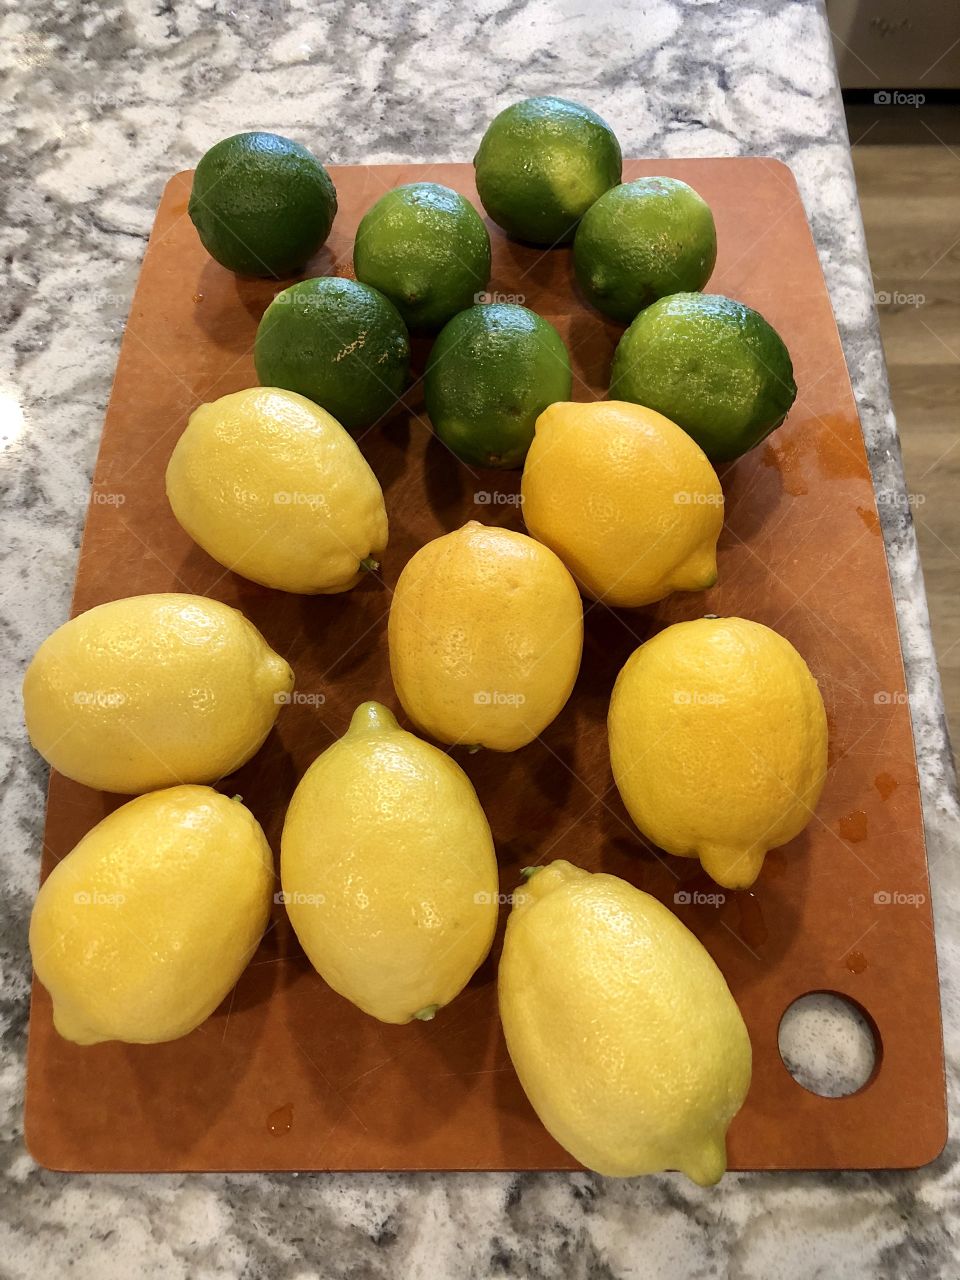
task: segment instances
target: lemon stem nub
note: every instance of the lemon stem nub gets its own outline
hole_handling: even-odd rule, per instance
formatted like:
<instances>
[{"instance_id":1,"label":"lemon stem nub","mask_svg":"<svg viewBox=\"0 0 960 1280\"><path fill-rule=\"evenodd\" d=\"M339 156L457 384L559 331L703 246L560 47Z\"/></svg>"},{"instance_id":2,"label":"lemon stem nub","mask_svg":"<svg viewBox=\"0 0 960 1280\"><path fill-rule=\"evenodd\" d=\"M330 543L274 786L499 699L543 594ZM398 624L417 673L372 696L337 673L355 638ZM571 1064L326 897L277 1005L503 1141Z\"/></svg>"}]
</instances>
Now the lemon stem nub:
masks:
<instances>
[{"instance_id":1,"label":"lemon stem nub","mask_svg":"<svg viewBox=\"0 0 960 1280\"><path fill-rule=\"evenodd\" d=\"M530 879L533 875L542 869L542 865L533 865L522 868L520 874L525 881Z\"/></svg>"},{"instance_id":2,"label":"lemon stem nub","mask_svg":"<svg viewBox=\"0 0 960 1280\"><path fill-rule=\"evenodd\" d=\"M239 793L232 796L231 798L233 801L242 803L243 797Z\"/></svg>"},{"instance_id":3,"label":"lemon stem nub","mask_svg":"<svg viewBox=\"0 0 960 1280\"><path fill-rule=\"evenodd\" d=\"M472 755L478 753L482 748L482 744L478 743L468 744L466 748L468 754Z\"/></svg>"},{"instance_id":4,"label":"lemon stem nub","mask_svg":"<svg viewBox=\"0 0 960 1280\"><path fill-rule=\"evenodd\" d=\"M380 566L380 562L372 556L367 556L359 562L359 569L366 572L372 572L377 570Z\"/></svg>"},{"instance_id":5,"label":"lemon stem nub","mask_svg":"<svg viewBox=\"0 0 960 1280\"><path fill-rule=\"evenodd\" d=\"M423 1021L429 1021L434 1018L440 1006L437 1004L431 1004L424 1007L413 1015L415 1019Z\"/></svg>"}]
</instances>

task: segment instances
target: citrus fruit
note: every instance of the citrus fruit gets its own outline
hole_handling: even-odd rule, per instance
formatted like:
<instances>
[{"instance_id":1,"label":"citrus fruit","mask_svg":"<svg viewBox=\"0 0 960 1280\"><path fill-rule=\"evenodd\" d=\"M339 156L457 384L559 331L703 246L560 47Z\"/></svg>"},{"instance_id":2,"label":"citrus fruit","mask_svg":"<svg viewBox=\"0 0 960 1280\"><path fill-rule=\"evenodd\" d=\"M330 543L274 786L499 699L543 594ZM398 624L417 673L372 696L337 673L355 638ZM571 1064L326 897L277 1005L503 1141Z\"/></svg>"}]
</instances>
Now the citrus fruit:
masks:
<instances>
[{"instance_id":1,"label":"citrus fruit","mask_svg":"<svg viewBox=\"0 0 960 1280\"><path fill-rule=\"evenodd\" d=\"M751 449L782 423L797 394L790 355L778 334L757 311L724 296L687 292L661 298L639 314L620 339L612 366L610 395L640 404L663 413L692 436L713 462L729 462Z\"/></svg>"},{"instance_id":2,"label":"citrus fruit","mask_svg":"<svg viewBox=\"0 0 960 1280\"><path fill-rule=\"evenodd\" d=\"M621 149L613 131L605 121L588 108L561 98L548 96L526 99L501 111L486 129L474 160L477 190L487 214L510 235L520 240L539 245L552 245L571 241L580 218L603 193L620 181L622 165Z\"/></svg>"},{"instance_id":3,"label":"citrus fruit","mask_svg":"<svg viewBox=\"0 0 960 1280\"><path fill-rule=\"evenodd\" d=\"M582 607L575 583L553 552L523 534L470 521L458 530L427 543L408 562L398 580L391 605L388 632L391 671L399 700L416 727L439 741L511 751L528 744L557 716L569 697L579 669L583 634Z\"/></svg>"},{"instance_id":4,"label":"citrus fruit","mask_svg":"<svg viewBox=\"0 0 960 1280\"><path fill-rule=\"evenodd\" d=\"M381 487L351 436L331 415L311 401L293 392L267 387L232 393L195 410L175 447L166 471L166 491L175 517L190 536L214 558L229 569L266 586L304 594L343 592L356 584L387 546L387 520Z\"/></svg>"},{"instance_id":5,"label":"citrus fruit","mask_svg":"<svg viewBox=\"0 0 960 1280\"><path fill-rule=\"evenodd\" d=\"M354 266L357 279L379 290L394 303L409 329L433 333L455 314L472 304L489 280L491 261L490 239L485 224L469 201L448 187L426 181L401 186L388 192L369 209L358 226L354 248Z\"/></svg>"},{"instance_id":6,"label":"citrus fruit","mask_svg":"<svg viewBox=\"0 0 960 1280\"><path fill-rule=\"evenodd\" d=\"M537 417L551 402L570 398L572 377L568 353L561 337L549 322L521 305L506 303L476 305L454 317L439 335L428 357L424 380L425 407L439 439L462 461L479 467L514 468L521 466L531 441Z\"/></svg>"},{"instance_id":7,"label":"citrus fruit","mask_svg":"<svg viewBox=\"0 0 960 1280\"><path fill-rule=\"evenodd\" d=\"M723 495L717 476L701 449L680 428L659 413L617 400L591 403L556 403L539 416L522 477L523 517L529 532L556 552L586 595L616 607L636 607L654 602L675 591L697 591L713 585L717 578L716 544L723 522Z\"/></svg>"},{"instance_id":8,"label":"citrus fruit","mask_svg":"<svg viewBox=\"0 0 960 1280\"><path fill-rule=\"evenodd\" d=\"M612 773L629 814L646 838L673 855L699 858L704 870L722 886L748 888L760 873L766 851L797 837L813 815L825 779L827 763L827 724L820 691L804 660L788 640L759 623L736 617L699 619L670 626L636 649L618 676L610 702L608 725Z\"/></svg>"},{"instance_id":9,"label":"citrus fruit","mask_svg":"<svg viewBox=\"0 0 960 1280\"><path fill-rule=\"evenodd\" d=\"M303 395L317 403L351 432L366 428L394 408L407 383L410 356L409 337L403 321L393 304L380 292L357 281L336 277L321 277L298 282L277 295L263 314L255 339L254 356L258 379L263 386L282 388Z\"/></svg>"},{"instance_id":10,"label":"citrus fruit","mask_svg":"<svg viewBox=\"0 0 960 1280\"><path fill-rule=\"evenodd\" d=\"M287 138L265 131L236 134L215 144L202 157L195 171L188 211L205 249L221 265L242 275L276 277L295 274L327 238L337 210L336 190L325 168L307 148Z\"/></svg>"},{"instance_id":11,"label":"citrus fruit","mask_svg":"<svg viewBox=\"0 0 960 1280\"><path fill-rule=\"evenodd\" d=\"M151 793L126 803L99 822L53 870L40 888L31 918L29 940L37 977L52 997L54 1026L63 1038L85 1046L110 1039L140 1044L167 1041L186 1035L206 1019L233 988L256 949L268 921L274 885L273 857L261 828L245 806L206 787L183 785Z\"/></svg>"},{"instance_id":12,"label":"citrus fruit","mask_svg":"<svg viewBox=\"0 0 960 1280\"><path fill-rule=\"evenodd\" d=\"M459 993L488 953L497 923L498 873L490 829L470 780L445 753L400 728L391 711L374 701L358 706L346 734L314 760L295 791L283 828L281 872L286 909L309 960L328 984L367 1013L389 1024L429 1019Z\"/></svg>"},{"instance_id":13,"label":"citrus fruit","mask_svg":"<svg viewBox=\"0 0 960 1280\"><path fill-rule=\"evenodd\" d=\"M661 296L702 289L713 271L717 249L716 230L710 208L695 190L682 181L666 177L647 177L620 185L604 193L585 214L575 236L573 255L577 281L589 301L601 311L622 323L632 320L639 311Z\"/></svg>"},{"instance_id":14,"label":"citrus fruit","mask_svg":"<svg viewBox=\"0 0 960 1280\"><path fill-rule=\"evenodd\" d=\"M741 1014L719 969L697 938L660 902L614 875L589 873L562 860L533 872L510 912L499 970L499 1010L510 1057L531 1104L552 1136L586 1167L604 1175L626 1177L677 1168L701 1186L715 1183L726 1169L725 1132L748 1092L751 1076L751 1044Z\"/></svg>"},{"instance_id":15,"label":"citrus fruit","mask_svg":"<svg viewBox=\"0 0 960 1280\"><path fill-rule=\"evenodd\" d=\"M66 777L99 790L134 794L183 782L208 783L236 770L259 750L295 680L289 664L269 647L261 634L238 610L206 597L173 593L135 596L97 606L65 623L42 643L27 670L23 687L25 719L31 742L44 759Z\"/></svg>"}]
</instances>

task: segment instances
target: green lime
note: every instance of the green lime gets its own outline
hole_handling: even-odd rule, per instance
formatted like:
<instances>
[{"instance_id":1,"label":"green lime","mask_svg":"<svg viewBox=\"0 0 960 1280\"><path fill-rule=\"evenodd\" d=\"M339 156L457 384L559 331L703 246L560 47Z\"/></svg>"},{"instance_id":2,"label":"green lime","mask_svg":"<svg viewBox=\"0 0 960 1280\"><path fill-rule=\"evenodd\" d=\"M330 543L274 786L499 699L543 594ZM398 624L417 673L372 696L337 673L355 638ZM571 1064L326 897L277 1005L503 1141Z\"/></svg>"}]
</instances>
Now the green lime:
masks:
<instances>
[{"instance_id":1,"label":"green lime","mask_svg":"<svg viewBox=\"0 0 960 1280\"><path fill-rule=\"evenodd\" d=\"M518 102L498 114L486 130L474 160L478 193L486 212L511 236L537 245L552 245L571 241L580 218L602 194L621 180L621 150L614 132L602 118L581 105L554 97L537 97Z\"/></svg>"},{"instance_id":2,"label":"green lime","mask_svg":"<svg viewBox=\"0 0 960 1280\"><path fill-rule=\"evenodd\" d=\"M619 321L628 322L648 304L666 295L703 289L715 265L717 248L716 231L711 210L699 194L684 182L666 177L646 177L610 189L591 206L579 225L574 243L573 258L578 283L589 301L601 311Z\"/></svg>"},{"instance_id":3,"label":"green lime","mask_svg":"<svg viewBox=\"0 0 960 1280\"><path fill-rule=\"evenodd\" d=\"M253 352L259 383L300 393L326 409L346 428L354 431L371 425L392 408L404 390L409 374L410 345L406 328L394 305L378 291L357 281L336 277L322 277L301 281L280 292L265 311L258 328Z\"/></svg>"},{"instance_id":4,"label":"green lime","mask_svg":"<svg viewBox=\"0 0 960 1280\"><path fill-rule=\"evenodd\" d=\"M205 250L223 266L242 275L277 277L295 274L326 240L337 210L336 190L324 166L304 146L271 132L249 132L226 138L209 149L200 160L195 173L188 210Z\"/></svg>"},{"instance_id":5,"label":"green lime","mask_svg":"<svg viewBox=\"0 0 960 1280\"><path fill-rule=\"evenodd\" d=\"M523 306L507 303L476 305L457 314L441 331L429 355L424 378L425 405L439 439L462 461L483 467L520 468L533 437L536 420L549 404L570 399L572 377L568 353L561 337L550 323Z\"/></svg>"},{"instance_id":6,"label":"green lime","mask_svg":"<svg viewBox=\"0 0 960 1280\"><path fill-rule=\"evenodd\" d=\"M664 297L640 313L624 333L615 352L611 374L610 397L637 403L659 412L683 428L715 463L733 460L749 450L782 423L797 394L790 355L779 335L758 312L725 296L688 292Z\"/></svg>"},{"instance_id":7,"label":"green lime","mask_svg":"<svg viewBox=\"0 0 960 1280\"><path fill-rule=\"evenodd\" d=\"M471 204L454 190L436 183L422 182L400 186L387 193L366 212L358 228L354 249L354 267L358 279L380 290L394 303L410 329L429 332L439 329L456 313L471 305L488 282L491 263L490 239L484 222Z\"/></svg>"}]
</instances>

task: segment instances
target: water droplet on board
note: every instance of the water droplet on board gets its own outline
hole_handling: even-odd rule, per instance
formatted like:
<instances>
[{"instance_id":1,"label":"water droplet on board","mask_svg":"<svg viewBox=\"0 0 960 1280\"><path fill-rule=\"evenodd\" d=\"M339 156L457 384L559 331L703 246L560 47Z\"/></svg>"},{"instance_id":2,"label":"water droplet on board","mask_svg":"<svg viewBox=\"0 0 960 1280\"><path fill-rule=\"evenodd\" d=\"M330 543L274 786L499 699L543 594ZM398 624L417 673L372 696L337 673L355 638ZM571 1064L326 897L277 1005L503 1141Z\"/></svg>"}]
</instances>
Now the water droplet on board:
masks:
<instances>
[{"instance_id":1,"label":"water droplet on board","mask_svg":"<svg viewBox=\"0 0 960 1280\"><path fill-rule=\"evenodd\" d=\"M751 889L736 893L735 900L737 905L739 921L738 932L745 943L752 948L761 946L768 940L768 933L759 899Z\"/></svg>"},{"instance_id":2,"label":"water droplet on board","mask_svg":"<svg viewBox=\"0 0 960 1280\"><path fill-rule=\"evenodd\" d=\"M808 484L803 474L800 447L796 442L784 442L778 449L769 444L765 446L761 454L761 461L764 466L779 470L784 492L793 496L802 496L808 492Z\"/></svg>"},{"instance_id":3,"label":"water droplet on board","mask_svg":"<svg viewBox=\"0 0 960 1280\"><path fill-rule=\"evenodd\" d=\"M867 837L868 822L866 813L862 810L857 810L840 818L837 824L837 830L842 839L850 843L859 843Z\"/></svg>"},{"instance_id":4,"label":"water droplet on board","mask_svg":"<svg viewBox=\"0 0 960 1280\"><path fill-rule=\"evenodd\" d=\"M863 973L869 965L863 953L857 950L852 950L845 958L844 963L846 967L851 973L858 974Z\"/></svg>"},{"instance_id":5,"label":"water droplet on board","mask_svg":"<svg viewBox=\"0 0 960 1280\"><path fill-rule=\"evenodd\" d=\"M883 800L887 800L897 788L899 784L897 779L887 772L881 772L874 778L874 785Z\"/></svg>"},{"instance_id":6,"label":"water droplet on board","mask_svg":"<svg viewBox=\"0 0 960 1280\"><path fill-rule=\"evenodd\" d=\"M278 1108L267 1117L267 1128L272 1134L281 1135L288 1133L292 1129L293 1117L293 1105L287 1104Z\"/></svg>"},{"instance_id":7,"label":"water droplet on board","mask_svg":"<svg viewBox=\"0 0 960 1280\"><path fill-rule=\"evenodd\" d=\"M880 523L876 511L865 507L857 506L856 510L858 515L868 530L875 533L879 533L880 529Z\"/></svg>"}]
</instances>

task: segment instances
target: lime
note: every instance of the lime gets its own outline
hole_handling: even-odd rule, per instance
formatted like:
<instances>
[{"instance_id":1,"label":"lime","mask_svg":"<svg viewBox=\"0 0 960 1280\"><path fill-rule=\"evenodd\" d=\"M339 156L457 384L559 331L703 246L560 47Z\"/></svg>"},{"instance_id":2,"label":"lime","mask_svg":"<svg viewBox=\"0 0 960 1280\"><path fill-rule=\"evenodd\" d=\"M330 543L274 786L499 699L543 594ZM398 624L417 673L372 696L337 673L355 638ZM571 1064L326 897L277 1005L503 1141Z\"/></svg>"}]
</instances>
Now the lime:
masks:
<instances>
[{"instance_id":1,"label":"lime","mask_svg":"<svg viewBox=\"0 0 960 1280\"><path fill-rule=\"evenodd\" d=\"M438 437L462 461L484 467L517 468L522 465L533 436L536 419L550 403L570 399L572 377L568 353L561 337L550 323L521 305L503 303L477 305L459 313L443 328L430 352L424 378L425 405Z\"/></svg>"},{"instance_id":2,"label":"lime","mask_svg":"<svg viewBox=\"0 0 960 1280\"><path fill-rule=\"evenodd\" d=\"M643 308L664 295L703 289L715 265L717 246L715 225L710 208L697 192L684 182L666 177L647 177L612 188L600 197L585 214L576 233L573 254L577 281L589 301L600 310L618 321L629 322Z\"/></svg>"},{"instance_id":3,"label":"lime","mask_svg":"<svg viewBox=\"0 0 960 1280\"><path fill-rule=\"evenodd\" d=\"M260 384L298 392L320 405L351 431L368 427L392 408L405 388L409 371L410 345L405 324L393 304L377 290L353 280L336 277L323 277L300 281L279 293L264 313L255 338L254 357Z\"/></svg>"},{"instance_id":4,"label":"lime","mask_svg":"<svg viewBox=\"0 0 960 1280\"><path fill-rule=\"evenodd\" d=\"M223 266L242 275L278 277L294 274L326 240L337 210L336 190L324 166L304 146L271 132L247 132L229 137L212 146L200 160L195 173L188 210L205 250Z\"/></svg>"},{"instance_id":5,"label":"lime","mask_svg":"<svg viewBox=\"0 0 960 1280\"><path fill-rule=\"evenodd\" d=\"M790 355L779 335L758 312L725 296L686 292L662 298L640 313L624 333L616 349L611 374L610 397L637 403L658 411L686 430L713 462L731 461L748 451L782 423L797 394Z\"/></svg>"},{"instance_id":6,"label":"lime","mask_svg":"<svg viewBox=\"0 0 960 1280\"><path fill-rule=\"evenodd\" d=\"M482 203L490 217L512 237L535 244L550 245L571 241L580 218L602 194L621 180L621 150L614 132L604 120L586 107L555 97L537 97L518 102L498 114L486 130L474 160L477 188Z\"/></svg>"},{"instance_id":7,"label":"lime","mask_svg":"<svg viewBox=\"0 0 960 1280\"><path fill-rule=\"evenodd\" d=\"M485 225L473 206L453 189L434 183L420 182L401 186L387 193L366 212L359 226L354 247L354 267L358 279L380 290L393 302L411 330L436 331L457 312L471 305L488 282L491 262L490 238Z\"/></svg>"}]
</instances>

